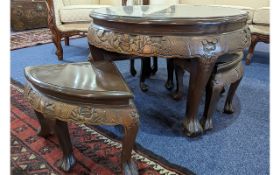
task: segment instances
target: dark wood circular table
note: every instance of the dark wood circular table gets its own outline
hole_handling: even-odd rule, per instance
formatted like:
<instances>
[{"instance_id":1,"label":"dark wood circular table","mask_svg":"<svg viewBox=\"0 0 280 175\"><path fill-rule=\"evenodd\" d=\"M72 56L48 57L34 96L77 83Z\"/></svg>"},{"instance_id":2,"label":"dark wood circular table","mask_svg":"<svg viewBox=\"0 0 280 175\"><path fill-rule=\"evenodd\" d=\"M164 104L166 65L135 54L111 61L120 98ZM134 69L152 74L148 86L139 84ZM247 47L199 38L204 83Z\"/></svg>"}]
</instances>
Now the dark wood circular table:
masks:
<instances>
[{"instance_id":1,"label":"dark wood circular table","mask_svg":"<svg viewBox=\"0 0 280 175\"><path fill-rule=\"evenodd\" d=\"M200 134L203 130L197 118L198 107L206 85L218 57L224 54L238 52L249 46L250 42L250 31L246 23L248 16L247 12L232 8L205 6L173 5L149 5L145 6L128 6L104 8L93 10L90 15L93 20L88 31L88 40L92 56L92 61L108 59L110 60L129 59L136 56L145 57L159 56L165 58L172 58L191 59L192 63L191 67L185 118L183 124L187 136L194 136Z\"/></svg>"}]
</instances>

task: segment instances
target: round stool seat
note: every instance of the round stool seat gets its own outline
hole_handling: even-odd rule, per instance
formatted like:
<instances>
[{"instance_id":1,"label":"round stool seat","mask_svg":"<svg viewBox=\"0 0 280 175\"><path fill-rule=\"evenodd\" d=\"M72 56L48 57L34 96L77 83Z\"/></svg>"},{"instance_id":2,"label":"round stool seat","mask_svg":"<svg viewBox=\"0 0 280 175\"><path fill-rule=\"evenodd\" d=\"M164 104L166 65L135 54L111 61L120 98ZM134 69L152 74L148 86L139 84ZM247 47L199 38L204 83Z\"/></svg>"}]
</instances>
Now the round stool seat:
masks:
<instances>
[{"instance_id":1,"label":"round stool seat","mask_svg":"<svg viewBox=\"0 0 280 175\"><path fill-rule=\"evenodd\" d=\"M231 69L237 66L242 61L243 57L243 52L238 52L236 53L226 54L219 57L216 63L217 69L217 73L226 71Z\"/></svg>"},{"instance_id":2,"label":"round stool seat","mask_svg":"<svg viewBox=\"0 0 280 175\"><path fill-rule=\"evenodd\" d=\"M101 61L103 62L95 62L94 65L88 62L67 64L51 65L39 66L33 67L29 67L25 68L25 75L28 81L38 90L49 96L54 96L57 98L65 99L74 101L96 103L112 103L110 104L119 103L127 103L129 99L133 98L133 95L123 79L120 73L116 67L113 62Z\"/></svg>"}]
</instances>

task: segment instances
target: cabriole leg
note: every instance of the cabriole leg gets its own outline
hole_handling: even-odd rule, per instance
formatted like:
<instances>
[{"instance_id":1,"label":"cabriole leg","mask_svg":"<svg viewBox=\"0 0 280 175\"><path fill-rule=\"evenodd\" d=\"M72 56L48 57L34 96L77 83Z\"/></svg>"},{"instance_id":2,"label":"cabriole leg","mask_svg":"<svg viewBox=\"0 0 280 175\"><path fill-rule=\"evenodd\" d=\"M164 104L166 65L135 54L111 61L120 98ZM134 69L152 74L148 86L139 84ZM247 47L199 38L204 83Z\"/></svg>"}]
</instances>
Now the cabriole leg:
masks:
<instances>
[{"instance_id":1,"label":"cabriole leg","mask_svg":"<svg viewBox=\"0 0 280 175\"><path fill-rule=\"evenodd\" d=\"M217 57L213 57L211 58L199 58L196 60L191 61L190 76L189 86L188 93L186 109L186 116L183 123L186 133L186 135L191 137L194 136L200 135L203 131L203 130L197 118L198 107L207 83L211 74L216 61Z\"/></svg>"},{"instance_id":2,"label":"cabriole leg","mask_svg":"<svg viewBox=\"0 0 280 175\"><path fill-rule=\"evenodd\" d=\"M61 149L63 153L63 158L61 159L60 166L61 169L67 172L71 170L74 165L76 161L73 152L72 145L69 134L67 122L56 120L55 129L56 134L58 138Z\"/></svg>"},{"instance_id":3,"label":"cabriole leg","mask_svg":"<svg viewBox=\"0 0 280 175\"><path fill-rule=\"evenodd\" d=\"M137 118L129 117L128 117L123 125L124 129L124 136L122 144L123 144L121 157L122 171L124 175L138 175L138 171L137 166L133 161L131 157L132 155L132 151L135 141L139 126L139 121Z\"/></svg>"},{"instance_id":4,"label":"cabriole leg","mask_svg":"<svg viewBox=\"0 0 280 175\"><path fill-rule=\"evenodd\" d=\"M213 127L212 117L217 105L217 103L220 97L220 93L221 93L224 87L223 83L218 82L210 80L207 85L206 90L206 96L204 112L202 119L200 121L201 124L204 130L204 131L212 129Z\"/></svg>"},{"instance_id":5,"label":"cabriole leg","mask_svg":"<svg viewBox=\"0 0 280 175\"><path fill-rule=\"evenodd\" d=\"M37 118L40 125L40 127L37 132L37 135L45 138L53 134L54 132L51 127L52 126L52 122L51 120L44 117L42 113L39 112L34 110L35 113Z\"/></svg>"},{"instance_id":6,"label":"cabriole leg","mask_svg":"<svg viewBox=\"0 0 280 175\"><path fill-rule=\"evenodd\" d=\"M233 105L233 98L242 78L233 83L231 83L228 93L225 104L224 108L224 112L230 114L232 114L234 112Z\"/></svg>"}]
</instances>

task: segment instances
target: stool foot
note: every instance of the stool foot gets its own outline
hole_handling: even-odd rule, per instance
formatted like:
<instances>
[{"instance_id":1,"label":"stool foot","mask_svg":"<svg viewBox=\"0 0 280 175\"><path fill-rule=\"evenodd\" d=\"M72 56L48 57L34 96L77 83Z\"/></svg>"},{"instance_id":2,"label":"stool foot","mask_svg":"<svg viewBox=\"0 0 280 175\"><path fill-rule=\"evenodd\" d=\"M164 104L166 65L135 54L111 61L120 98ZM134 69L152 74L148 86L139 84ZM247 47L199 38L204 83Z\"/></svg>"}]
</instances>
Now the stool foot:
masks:
<instances>
[{"instance_id":1,"label":"stool foot","mask_svg":"<svg viewBox=\"0 0 280 175\"><path fill-rule=\"evenodd\" d=\"M148 91L149 88L148 85L147 86L144 82L140 82L140 89L144 92Z\"/></svg>"},{"instance_id":2,"label":"stool foot","mask_svg":"<svg viewBox=\"0 0 280 175\"><path fill-rule=\"evenodd\" d=\"M165 85L166 89L170 91L174 88L174 85L172 80L167 80L166 84Z\"/></svg>"},{"instance_id":3,"label":"stool foot","mask_svg":"<svg viewBox=\"0 0 280 175\"><path fill-rule=\"evenodd\" d=\"M175 100L180 100L183 96L183 92L175 92L172 94L172 98Z\"/></svg>"},{"instance_id":4,"label":"stool foot","mask_svg":"<svg viewBox=\"0 0 280 175\"><path fill-rule=\"evenodd\" d=\"M37 111L34 111L38 120L39 124L40 124L40 128L38 128L37 135L41 137L47 138L49 136L54 134L54 132L51 128L51 121L50 119L46 119L43 115L43 114Z\"/></svg>"},{"instance_id":5,"label":"stool foot","mask_svg":"<svg viewBox=\"0 0 280 175\"><path fill-rule=\"evenodd\" d=\"M58 120L56 120L55 129L56 134L58 138L59 142L61 148L63 153L63 157L60 162L60 165L59 165L61 169L67 172L71 170L74 165L76 161L73 153L72 144L70 138L69 132L68 130L68 126L66 122Z\"/></svg>"},{"instance_id":6,"label":"stool foot","mask_svg":"<svg viewBox=\"0 0 280 175\"><path fill-rule=\"evenodd\" d=\"M138 175L138 173L139 175L137 166L134 161L129 161L131 162L127 162L123 164L123 174L126 175Z\"/></svg>"},{"instance_id":7,"label":"stool foot","mask_svg":"<svg viewBox=\"0 0 280 175\"><path fill-rule=\"evenodd\" d=\"M70 154L66 156L61 159L59 163L61 169L66 172L70 171L75 164L76 162L75 158L73 154Z\"/></svg>"},{"instance_id":8,"label":"stool foot","mask_svg":"<svg viewBox=\"0 0 280 175\"><path fill-rule=\"evenodd\" d=\"M210 130L213 129L213 125L212 118L207 118L203 117L200 121L202 128L203 126L204 131Z\"/></svg>"}]
</instances>

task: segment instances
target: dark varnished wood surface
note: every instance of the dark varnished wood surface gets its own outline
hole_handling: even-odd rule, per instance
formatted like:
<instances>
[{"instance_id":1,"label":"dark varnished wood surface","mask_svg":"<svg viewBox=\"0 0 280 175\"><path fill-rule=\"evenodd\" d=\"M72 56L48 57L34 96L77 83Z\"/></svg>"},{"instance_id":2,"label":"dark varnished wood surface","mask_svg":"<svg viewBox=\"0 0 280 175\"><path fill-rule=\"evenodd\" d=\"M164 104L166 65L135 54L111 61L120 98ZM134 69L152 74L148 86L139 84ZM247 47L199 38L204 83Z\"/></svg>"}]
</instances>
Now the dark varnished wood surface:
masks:
<instances>
[{"instance_id":1,"label":"dark varnished wood surface","mask_svg":"<svg viewBox=\"0 0 280 175\"><path fill-rule=\"evenodd\" d=\"M191 136L199 135L203 130L197 118L197 114L198 108L201 98L218 57L227 53L231 53L238 52L249 46L251 38L250 31L246 23L248 16L247 12L227 8L200 6L180 6L172 5L170 6L159 6L158 12L153 6L138 6L130 7L106 8L94 11L91 15L93 19L88 32L88 40L92 55L94 61L106 59L116 60L117 59L130 59L134 56L148 57L157 56L165 58L170 58L191 59L190 78L189 90L186 107L186 116L183 123L186 131L186 135ZM179 9L186 12L181 14L176 12ZM203 8L203 11L197 10Z\"/></svg>"},{"instance_id":2,"label":"dark varnished wood surface","mask_svg":"<svg viewBox=\"0 0 280 175\"><path fill-rule=\"evenodd\" d=\"M125 83L121 75L118 71L114 63L107 61L100 61L92 65L90 62L67 64L29 67L25 69L25 74L27 79L27 83L25 89L25 95L26 99L31 105L35 111L41 127L38 134L46 138L54 129L59 141L63 156L59 164L60 168L70 172L76 161L73 152L71 141L68 131L67 122L72 122L80 124L99 125L121 125L124 129L124 135L122 143L122 149L120 165L122 168L122 173L128 175L138 175L138 170L131 158L132 151L139 125L139 116L136 108L133 102L133 95ZM51 127L48 120L55 120L55 124Z\"/></svg>"},{"instance_id":3,"label":"dark varnished wood surface","mask_svg":"<svg viewBox=\"0 0 280 175\"><path fill-rule=\"evenodd\" d=\"M49 65L37 67L27 67L25 70L25 75L28 81L34 86L41 91L45 93L71 101L72 100L86 102L92 99L97 103L116 104L116 103L121 104L128 104L129 100L133 98L133 95L129 88L126 84L120 73L113 62L105 61L101 62L97 62L94 64L90 64L89 62L79 63L64 64L54 65Z\"/></svg>"}]
</instances>

